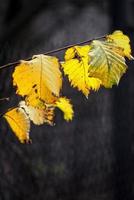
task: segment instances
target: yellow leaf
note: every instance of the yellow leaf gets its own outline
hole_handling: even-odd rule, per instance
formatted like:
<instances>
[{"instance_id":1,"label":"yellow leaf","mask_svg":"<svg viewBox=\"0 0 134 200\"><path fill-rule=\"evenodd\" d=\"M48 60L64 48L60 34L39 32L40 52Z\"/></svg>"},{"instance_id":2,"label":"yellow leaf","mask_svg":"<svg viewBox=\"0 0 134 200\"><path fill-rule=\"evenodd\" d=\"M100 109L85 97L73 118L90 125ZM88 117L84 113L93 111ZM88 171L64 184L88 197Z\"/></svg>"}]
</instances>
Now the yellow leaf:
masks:
<instances>
[{"instance_id":1,"label":"yellow leaf","mask_svg":"<svg viewBox=\"0 0 134 200\"><path fill-rule=\"evenodd\" d=\"M75 54L76 52L75 56L79 56L76 58L79 58L81 61L81 57L87 57L87 55L89 51L91 48L91 46L89 45L86 45L82 46L77 46L73 47L75 48ZM89 57L88 58L89 60Z\"/></svg>"},{"instance_id":2,"label":"yellow leaf","mask_svg":"<svg viewBox=\"0 0 134 200\"><path fill-rule=\"evenodd\" d=\"M130 40L128 36L123 34L123 32L121 31L116 31L114 32L110 35L107 36L107 41L112 42L110 43L114 43L119 47L123 49L123 53L122 56L125 56L129 58L130 59L132 58L131 53Z\"/></svg>"},{"instance_id":3,"label":"yellow leaf","mask_svg":"<svg viewBox=\"0 0 134 200\"><path fill-rule=\"evenodd\" d=\"M23 109L18 107L19 108L15 108L5 113L4 118L6 119L10 126L13 131L21 143L26 143L24 142L28 143L30 141L29 136L30 126L30 122L28 117L24 111Z\"/></svg>"},{"instance_id":4,"label":"yellow leaf","mask_svg":"<svg viewBox=\"0 0 134 200\"><path fill-rule=\"evenodd\" d=\"M31 93L27 96L26 96L25 100L27 105L29 106L29 105L36 108L40 108L43 109L45 104L45 103L52 104L59 98L51 94L50 96L47 92L45 100L46 99L45 101L44 101L38 97L38 94L33 91L35 90L31 91Z\"/></svg>"},{"instance_id":5,"label":"yellow leaf","mask_svg":"<svg viewBox=\"0 0 134 200\"><path fill-rule=\"evenodd\" d=\"M91 47L88 45L84 46L81 47L77 46L76 46L67 50L65 56L65 62L62 62L61 64L63 68L65 75L68 75L69 81L70 81L72 86L75 87L76 87L86 95L84 96L88 96L90 89L92 89L97 90L99 87L101 83L102 82L98 79L95 80L95 77L91 82L91 77L89 77L89 71L88 73L89 68L89 64L90 58L88 55L88 53Z\"/></svg>"},{"instance_id":6,"label":"yellow leaf","mask_svg":"<svg viewBox=\"0 0 134 200\"><path fill-rule=\"evenodd\" d=\"M42 55L35 55L37 56L33 56L33 59L29 61L21 61L20 65L17 66L13 74L13 82L14 86L17 86L17 94L24 96L26 95L30 95L33 90L37 94L40 99L45 101L49 103L53 101L53 97L54 95L58 97L62 84L61 71L60 73L58 59L54 57Z\"/></svg>"},{"instance_id":7,"label":"yellow leaf","mask_svg":"<svg viewBox=\"0 0 134 200\"><path fill-rule=\"evenodd\" d=\"M102 81L102 85L106 87L107 88L111 88L114 84L118 84L122 75L126 72L127 66L125 62L125 60L122 54L123 54L123 49L122 49L113 43L111 42L105 41L101 41L95 40L91 43L91 47L92 47L88 54L89 54L90 59L89 66L89 76L92 77L98 78Z\"/></svg>"},{"instance_id":8,"label":"yellow leaf","mask_svg":"<svg viewBox=\"0 0 134 200\"><path fill-rule=\"evenodd\" d=\"M97 91L99 89L102 82L101 80L97 78L90 77L87 79L87 83L88 87L95 91Z\"/></svg>"},{"instance_id":9,"label":"yellow leaf","mask_svg":"<svg viewBox=\"0 0 134 200\"><path fill-rule=\"evenodd\" d=\"M39 100L38 94L33 91L34 92L30 92L32 93L28 96L26 96L25 101L28 106L31 106L37 108L43 108L44 107L44 103L40 98Z\"/></svg>"},{"instance_id":10,"label":"yellow leaf","mask_svg":"<svg viewBox=\"0 0 134 200\"><path fill-rule=\"evenodd\" d=\"M34 124L39 125L46 123L50 124L48 125L53 125L54 110L54 106L45 104L41 106L43 108L39 108L26 105L25 101L21 101L19 105L20 107L20 108L24 109L27 114L29 117L31 121L33 121Z\"/></svg>"},{"instance_id":11,"label":"yellow leaf","mask_svg":"<svg viewBox=\"0 0 134 200\"><path fill-rule=\"evenodd\" d=\"M79 56L79 58L83 56L87 56L88 53L90 49L90 46L89 45L85 45L85 46L80 47L82 46L75 46L68 49L67 50L65 53L65 61L75 58L78 58Z\"/></svg>"},{"instance_id":12,"label":"yellow leaf","mask_svg":"<svg viewBox=\"0 0 134 200\"><path fill-rule=\"evenodd\" d=\"M72 120L74 113L72 106L70 103L69 99L65 98L66 97L62 97L58 99L56 103L56 107L58 107L64 114L64 119L67 121Z\"/></svg>"},{"instance_id":13,"label":"yellow leaf","mask_svg":"<svg viewBox=\"0 0 134 200\"><path fill-rule=\"evenodd\" d=\"M74 58L75 56L75 47L74 47L67 49L67 51L65 53L65 59L66 61Z\"/></svg>"}]
</instances>

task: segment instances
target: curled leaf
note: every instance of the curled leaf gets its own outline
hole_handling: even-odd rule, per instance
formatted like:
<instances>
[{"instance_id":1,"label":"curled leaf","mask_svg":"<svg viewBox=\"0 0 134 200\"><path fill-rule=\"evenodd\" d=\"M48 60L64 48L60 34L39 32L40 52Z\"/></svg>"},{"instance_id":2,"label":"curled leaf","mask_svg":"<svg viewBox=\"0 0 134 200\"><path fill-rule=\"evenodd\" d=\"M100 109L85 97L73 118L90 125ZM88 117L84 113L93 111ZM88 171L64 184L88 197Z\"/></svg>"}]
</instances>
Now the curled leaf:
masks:
<instances>
[{"instance_id":1,"label":"curled leaf","mask_svg":"<svg viewBox=\"0 0 134 200\"><path fill-rule=\"evenodd\" d=\"M49 105L45 104L44 103L43 107L39 108L26 105L25 101L21 101L19 104L20 107L24 109L30 120L33 121L34 124L39 125L46 123L50 125L53 125L54 110L54 106Z\"/></svg>"}]
</instances>

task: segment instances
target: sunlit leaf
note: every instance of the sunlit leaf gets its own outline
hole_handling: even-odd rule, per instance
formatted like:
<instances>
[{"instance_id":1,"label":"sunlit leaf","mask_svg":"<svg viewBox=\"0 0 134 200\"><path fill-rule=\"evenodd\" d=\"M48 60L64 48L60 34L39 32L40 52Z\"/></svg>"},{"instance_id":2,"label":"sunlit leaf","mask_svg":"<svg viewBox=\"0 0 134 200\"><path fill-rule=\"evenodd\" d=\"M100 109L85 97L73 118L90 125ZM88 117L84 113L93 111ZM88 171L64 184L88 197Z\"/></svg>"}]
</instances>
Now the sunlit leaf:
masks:
<instances>
[{"instance_id":1,"label":"sunlit leaf","mask_svg":"<svg viewBox=\"0 0 134 200\"><path fill-rule=\"evenodd\" d=\"M23 108L29 117L31 121L33 121L34 124L39 125L46 123L50 125L53 125L54 110L54 106L45 104L40 106L40 108L30 106L26 105L25 101L21 101L19 105L22 109Z\"/></svg>"},{"instance_id":2,"label":"sunlit leaf","mask_svg":"<svg viewBox=\"0 0 134 200\"><path fill-rule=\"evenodd\" d=\"M113 84L118 84L122 75L126 72L127 66L125 62L125 58L120 54L123 54L123 50L119 47L117 46L113 43L105 41L100 41L94 40L91 44L91 49L89 52L90 61L89 64L89 74L91 77L95 77L100 79L102 81L102 85L103 85L107 88L111 88Z\"/></svg>"},{"instance_id":3,"label":"sunlit leaf","mask_svg":"<svg viewBox=\"0 0 134 200\"><path fill-rule=\"evenodd\" d=\"M59 63L57 58L49 56L43 55L35 55L37 56L33 56L33 59L29 61L21 61L21 63L16 67L14 72L13 75L13 82L14 86L17 86L17 94L22 95L22 96L29 95L34 91L34 93L37 93L38 97L43 100L50 103L53 102L53 98L55 94L55 96L59 96L60 88L61 90L62 82L61 73L59 69Z\"/></svg>"},{"instance_id":4,"label":"sunlit leaf","mask_svg":"<svg viewBox=\"0 0 134 200\"><path fill-rule=\"evenodd\" d=\"M67 121L72 120L74 113L72 106L69 100L70 99L64 98L66 97L61 97L61 99L60 97L56 103L56 107L58 107L64 114L64 119Z\"/></svg>"},{"instance_id":5,"label":"sunlit leaf","mask_svg":"<svg viewBox=\"0 0 134 200\"><path fill-rule=\"evenodd\" d=\"M86 95L87 97L91 89L94 90L98 90L100 86L101 82L102 81L97 78L91 79L91 77L89 77L89 63L90 59L88 55L88 53L91 47L88 45L82 47L76 46L71 48L66 51L65 56L65 62L62 62L61 64L63 68L65 75L68 75L69 81L70 81L72 86L75 87L76 87Z\"/></svg>"},{"instance_id":6,"label":"sunlit leaf","mask_svg":"<svg viewBox=\"0 0 134 200\"><path fill-rule=\"evenodd\" d=\"M122 56L125 56L129 58L130 59L132 58L131 53L130 40L128 36L123 34L123 32L121 31L114 31L116 32L112 32L114 33L110 35L107 35L107 41L113 43L114 43L119 47L123 49L123 53Z\"/></svg>"},{"instance_id":7,"label":"sunlit leaf","mask_svg":"<svg viewBox=\"0 0 134 200\"><path fill-rule=\"evenodd\" d=\"M13 131L21 143L26 143L30 142L29 136L30 126L30 121L28 117L22 108L17 107L17 108L12 109L6 112L4 116L5 120L6 119L10 126Z\"/></svg>"},{"instance_id":8,"label":"sunlit leaf","mask_svg":"<svg viewBox=\"0 0 134 200\"><path fill-rule=\"evenodd\" d=\"M46 101L43 100L39 98L38 94L33 91L27 96L26 96L25 100L27 105L30 106L37 108L39 108L43 109L45 104L49 103L47 104L52 104L59 98L51 94L51 96L47 94L46 95ZM52 98L49 98L50 97Z\"/></svg>"}]
</instances>

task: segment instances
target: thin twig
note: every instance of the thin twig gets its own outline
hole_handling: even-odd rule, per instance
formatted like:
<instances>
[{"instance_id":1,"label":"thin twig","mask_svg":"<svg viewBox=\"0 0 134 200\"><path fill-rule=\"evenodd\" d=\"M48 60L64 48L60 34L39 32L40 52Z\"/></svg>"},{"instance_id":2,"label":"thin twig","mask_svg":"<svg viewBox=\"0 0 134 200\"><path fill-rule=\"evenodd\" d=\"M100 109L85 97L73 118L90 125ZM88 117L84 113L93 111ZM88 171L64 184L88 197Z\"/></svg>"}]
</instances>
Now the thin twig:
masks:
<instances>
[{"instance_id":1,"label":"thin twig","mask_svg":"<svg viewBox=\"0 0 134 200\"><path fill-rule=\"evenodd\" d=\"M9 97L3 97L5 98L0 98L0 101L5 101L3 100L9 101Z\"/></svg>"},{"instance_id":2,"label":"thin twig","mask_svg":"<svg viewBox=\"0 0 134 200\"><path fill-rule=\"evenodd\" d=\"M59 52L67 49L74 46L78 45L82 45L88 43L89 43L93 40L97 40L102 39L106 37L106 35L102 36L96 38L87 40L73 44L62 47L57 49L48 51L42 54L47 55ZM6 64L2 66L0 66L0 70L8 67L13 67L19 64L20 64L21 60L20 60ZM30 57L23 60L27 60L27 61L32 59L32 57Z\"/></svg>"}]
</instances>

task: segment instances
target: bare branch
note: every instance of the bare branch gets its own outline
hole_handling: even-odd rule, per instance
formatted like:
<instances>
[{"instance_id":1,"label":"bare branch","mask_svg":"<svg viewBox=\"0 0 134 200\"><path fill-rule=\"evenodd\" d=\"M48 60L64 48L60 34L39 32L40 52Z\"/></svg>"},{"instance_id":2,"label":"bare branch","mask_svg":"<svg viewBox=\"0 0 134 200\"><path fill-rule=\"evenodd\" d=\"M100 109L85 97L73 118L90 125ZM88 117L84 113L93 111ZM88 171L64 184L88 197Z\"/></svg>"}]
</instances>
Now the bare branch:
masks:
<instances>
[{"instance_id":1,"label":"bare branch","mask_svg":"<svg viewBox=\"0 0 134 200\"><path fill-rule=\"evenodd\" d=\"M92 39L87 40L73 44L62 47L54 50L48 51L42 54L47 55L59 52L67 49L74 46L78 45L82 45L88 43L89 43L93 40L97 40L102 39L106 37L106 35L102 36ZM6 64L2 66L0 66L0 70L3 69L7 68L8 67L13 67L19 64L20 64L21 61L20 60ZM27 61L32 59L32 57L30 57L23 60L27 60Z\"/></svg>"}]
</instances>

